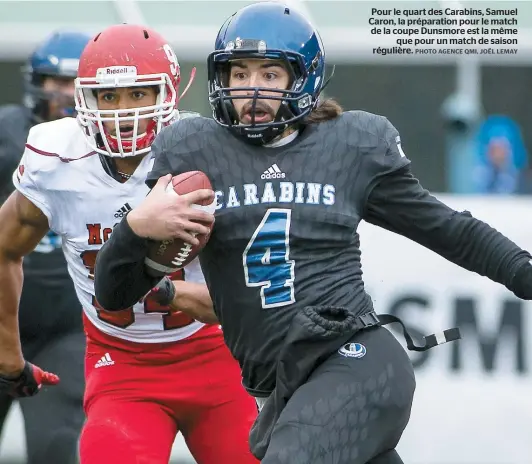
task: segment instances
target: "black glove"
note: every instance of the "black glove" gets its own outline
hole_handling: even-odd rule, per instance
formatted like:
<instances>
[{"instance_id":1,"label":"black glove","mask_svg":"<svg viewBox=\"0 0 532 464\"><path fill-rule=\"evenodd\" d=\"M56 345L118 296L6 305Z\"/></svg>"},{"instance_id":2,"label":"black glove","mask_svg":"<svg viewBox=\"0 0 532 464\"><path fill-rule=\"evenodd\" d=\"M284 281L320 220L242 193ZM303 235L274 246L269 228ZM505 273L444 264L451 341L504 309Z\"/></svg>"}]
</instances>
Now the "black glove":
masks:
<instances>
[{"instance_id":1,"label":"black glove","mask_svg":"<svg viewBox=\"0 0 532 464\"><path fill-rule=\"evenodd\" d=\"M39 392L40 388L44 385L57 385L61 379L55 374L44 371L40 368L26 361L23 369L20 375L15 378L6 377L0 374L0 393L4 393L16 398L33 396Z\"/></svg>"}]
</instances>

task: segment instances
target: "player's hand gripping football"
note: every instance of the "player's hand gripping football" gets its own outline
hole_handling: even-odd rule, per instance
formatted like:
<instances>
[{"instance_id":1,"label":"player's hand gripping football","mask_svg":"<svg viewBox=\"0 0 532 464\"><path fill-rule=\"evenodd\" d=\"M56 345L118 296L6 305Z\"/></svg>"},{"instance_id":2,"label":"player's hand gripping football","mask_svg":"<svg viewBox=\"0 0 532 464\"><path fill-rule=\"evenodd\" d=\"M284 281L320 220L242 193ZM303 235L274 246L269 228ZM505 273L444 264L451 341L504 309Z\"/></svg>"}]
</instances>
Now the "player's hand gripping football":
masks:
<instances>
[{"instance_id":1,"label":"player's hand gripping football","mask_svg":"<svg viewBox=\"0 0 532 464\"><path fill-rule=\"evenodd\" d=\"M214 191L207 189L201 189L179 196L166 194L166 189L172 178L171 174L161 177L143 202L128 214L127 219L130 227L136 235L157 240L180 239L194 246L200 244L195 234L206 235L210 231L208 227L214 222L214 216L191 206L205 200L214 201Z\"/></svg>"},{"instance_id":2,"label":"player's hand gripping football","mask_svg":"<svg viewBox=\"0 0 532 464\"><path fill-rule=\"evenodd\" d=\"M43 385L55 385L59 383L59 377L55 374L44 371L40 368L26 361L22 371L17 377L7 376L0 374L0 393L7 394L15 398L27 397L36 395Z\"/></svg>"}]
</instances>

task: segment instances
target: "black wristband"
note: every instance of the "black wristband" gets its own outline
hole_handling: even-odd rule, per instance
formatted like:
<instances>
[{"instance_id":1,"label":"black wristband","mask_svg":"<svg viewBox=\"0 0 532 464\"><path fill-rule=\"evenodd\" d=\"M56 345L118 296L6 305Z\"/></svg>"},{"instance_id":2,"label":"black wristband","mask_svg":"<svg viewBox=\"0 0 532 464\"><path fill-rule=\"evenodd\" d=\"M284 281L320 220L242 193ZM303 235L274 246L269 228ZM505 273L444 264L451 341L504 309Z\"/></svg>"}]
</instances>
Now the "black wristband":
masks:
<instances>
[{"instance_id":1,"label":"black wristband","mask_svg":"<svg viewBox=\"0 0 532 464\"><path fill-rule=\"evenodd\" d=\"M38 392L40 387L35 378L32 365L26 361L23 369L19 376L15 378L6 377L0 375L0 392L5 393L15 398L33 396Z\"/></svg>"},{"instance_id":2,"label":"black wristband","mask_svg":"<svg viewBox=\"0 0 532 464\"><path fill-rule=\"evenodd\" d=\"M518 268L512 280L511 287L508 287L516 296L524 300L532 300L532 266L529 261Z\"/></svg>"}]
</instances>

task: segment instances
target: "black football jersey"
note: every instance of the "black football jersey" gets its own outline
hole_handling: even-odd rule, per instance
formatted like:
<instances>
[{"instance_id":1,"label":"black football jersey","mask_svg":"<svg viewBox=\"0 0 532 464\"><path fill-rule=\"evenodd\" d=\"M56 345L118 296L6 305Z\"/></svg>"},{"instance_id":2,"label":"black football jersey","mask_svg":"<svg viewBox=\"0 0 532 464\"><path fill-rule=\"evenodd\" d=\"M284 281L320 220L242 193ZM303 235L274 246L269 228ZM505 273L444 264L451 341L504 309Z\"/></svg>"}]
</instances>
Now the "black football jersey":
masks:
<instances>
[{"instance_id":1,"label":"black football jersey","mask_svg":"<svg viewBox=\"0 0 532 464\"><path fill-rule=\"evenodd\" d=\"M197 170L207 173L217 197L216 221L211 237L200 258L217 316L223 326L226 342L242 366L245 386L254 392L269 392L274 386L275 363L286 332L294 315L306 306L326 305L346 307L357 313L368 312L372 301L364 291L357 227L364 215L366 200L378 177L410 164L402 151L398 132L386 118L360 111L351 111L334 120L309 126L289 144L276 147L257 147L244 143L214 121L206 118L187 119L165 129L153 145L155 163L147 181L151 187L161 175Z\"/></svg>"},{"instance_id":2,"label":"black football jersey","mask_svg":"<svg viewBox=\"0 0 532 464\"><path fill-rule=\"evenodd\" d=\"M24 152L29 131L33 124L30 111L21 105L7 105L0 108L0 205L15 189L12 180L13 173L17 167ZM65 285L72 286L61 246L61 239L54 232L50 231L37 246L34 252L24 258L24 274L26 280L34 279L40 283L52 285L57 287Z\"/></svg>"},{"instance_id":3,"label":"black football jersey","mask_svg":"<svg viewBox=\"0 0 532 464\"><path fill-rule=\"evenodd\" d=\"M34 251L26 256L23 261L24 277L24 286L19 320L21 335L24 340L34 338L36 334L44 334L55 333L58 329L55 321L62 321L61 328L65 327L69 330L79 330L81 326L81 320L78 307L59 305L54 309L55 315L51 317L46 308L39 308L29 305L26 301L42 293L44 287L51 290L63 289L65 296L65 301L77 301L73 284L69 275L65 258L61 246L61 238L50 230L37 246ZM0 206L15 189L12 179L13 173L17 168L23 154L29 131L34 123L31 113L28 109L20 105L8 105L0 107Z\"/></svg>"},{"instance_id":4,"label":"black football jersey","mask_svg":"<svg viewBox=\"0 0 532 464\"><path fill-rule=\"evenodd\" d=\"M362 219L413 240L458 265L503 284L521 298L530 296L529 274L531 255L500 233L466 211L458 212L444 204L423 188L410 170L410 164L403 152L399 135L385 117L354 110L330 121L308 126L293 140L279 147L259 147L246 144L210 119L196 118L179 121L163 130L153 144L154 166L146 181L151 188L162 175L198 170L205 172L211 180L217 199L216 220L211 238L199 256L217 315L223 326L226 343L240 363L246 388L255 396L267 396L275 386L277 362L293 317L306 306L341 306L358 315L372 311L372 301L364 290L357 227ZM145 271L144 261L150 241L134 234L124 218L99 252L95 284L96 297L109 311L127 308L157 284L157 280Z\"/></svg>"}]
</instances>

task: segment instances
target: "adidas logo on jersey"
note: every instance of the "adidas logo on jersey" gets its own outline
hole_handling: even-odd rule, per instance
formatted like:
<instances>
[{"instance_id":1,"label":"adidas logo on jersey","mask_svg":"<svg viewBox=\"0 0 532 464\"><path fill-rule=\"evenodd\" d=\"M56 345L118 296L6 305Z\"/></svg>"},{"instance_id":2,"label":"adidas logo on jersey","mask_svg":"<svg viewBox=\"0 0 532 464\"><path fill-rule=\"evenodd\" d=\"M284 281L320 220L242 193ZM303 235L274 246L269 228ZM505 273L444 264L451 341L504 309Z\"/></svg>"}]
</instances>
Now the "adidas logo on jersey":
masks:
<instances>
[{"instance_id":1,"label":"adidas logo on jersey","mask_svg":"<svg viewBox=\"0 0 532 464\"><path fill-rule=\"evenodd\" d=\"M132 210L131 205L130 207L129 203L124 204L119 210L118 209L114 215L115 218L123 218L128 212Z\"/></svg>"},{"instance_id":2,"label":"adidas logo on jersey","mask_svg":"<svg viewBox=\"0 0 532 464\"><path fill-rule=\"evenodd\" d=\"M105 355L95 364L95 368L114 365L115 363L111 358L109 353L105 353Z\"/></svg>"},{"instance_id":3,"label":"adidas logo on jersey","mask_svg":"<svg viewBox=\"0 0 532 464\"><path fill-rule=\"evenodd\" d=\"M283 173L277 165L278 164L274 164L269 168L261 175L261 179L278 179L285 178L285 173Z\"/></svg>"}]
</instances>

